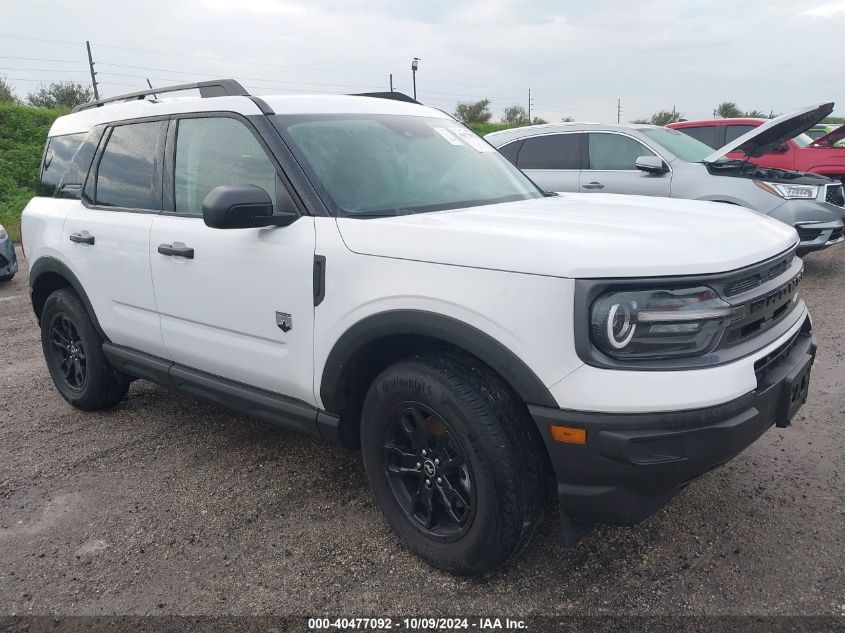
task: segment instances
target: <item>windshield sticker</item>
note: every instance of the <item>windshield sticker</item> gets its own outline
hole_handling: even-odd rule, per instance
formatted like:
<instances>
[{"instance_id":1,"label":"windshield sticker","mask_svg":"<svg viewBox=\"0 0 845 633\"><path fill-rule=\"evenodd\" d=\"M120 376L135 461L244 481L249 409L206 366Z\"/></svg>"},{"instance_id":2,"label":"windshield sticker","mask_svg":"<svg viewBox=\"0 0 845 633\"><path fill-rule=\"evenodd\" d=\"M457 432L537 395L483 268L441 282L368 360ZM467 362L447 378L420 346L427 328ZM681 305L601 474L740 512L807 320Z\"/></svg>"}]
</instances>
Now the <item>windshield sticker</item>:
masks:
<instances>
[{"instance_id":1,"label":"windshield sticker","mask_svg":"<svg viewBox=\"0 0 845 633\"><path fill-rule=\"evenodd\" d=\"M474 149L479 152L490 152L494 151L494 148L472 132L464 128L453 127L447 130L460 139L465 143Z\"/></svg>"},{"instance_id":2,"label":"windshield sticker","mask_svg":"<svg viewBox=\"0 0 845 633\"><path fill-rule=\"evenodd\" d=\"M453 145L460 146L464 144L448 130L444 128L440 127L434 127L433 129L447 141Z\"/></svg>"}]
</instances>

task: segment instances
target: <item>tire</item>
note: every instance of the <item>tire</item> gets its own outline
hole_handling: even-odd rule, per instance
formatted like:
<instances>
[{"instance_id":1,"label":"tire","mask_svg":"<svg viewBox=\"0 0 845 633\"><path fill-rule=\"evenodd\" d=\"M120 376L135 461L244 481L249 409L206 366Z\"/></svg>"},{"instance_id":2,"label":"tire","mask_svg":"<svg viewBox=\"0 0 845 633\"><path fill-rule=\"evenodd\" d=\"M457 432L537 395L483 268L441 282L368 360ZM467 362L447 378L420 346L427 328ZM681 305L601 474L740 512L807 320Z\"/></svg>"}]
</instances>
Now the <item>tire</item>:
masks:
<instances>
[{"instance_id":1,"label":"tire","mask_svg":"<svg viewBox=\"0 0 845 633\"><path fill-rule=\"evenodd\" d=\"M370 485L386 520L403 544L433 566L458 575L482 575L503 565L526 546L542 520L546 499L543 456L529 429L532 422L509 388L489 370L477 367L466 357L450 353L438 353L405 359L384 370L371 385L363 405L361 429L363 459Z\"/></svg>"},{"instance_id":2,"label":"tire","mask_svg":"<svg viewBox=\"0 0 845 633\"><path fill-rule=\"evenodd\" d=\"M77 295L69 289L61 289L52 293L46 300L41 316L41 335L43 352L51 377L59 392L72 406L85 411L105 410L114 406L124 398L131 382L128 377L115 371L108 363L102 351L103 340L97 332L86 309Z\"/></svg>"}]
</instances>

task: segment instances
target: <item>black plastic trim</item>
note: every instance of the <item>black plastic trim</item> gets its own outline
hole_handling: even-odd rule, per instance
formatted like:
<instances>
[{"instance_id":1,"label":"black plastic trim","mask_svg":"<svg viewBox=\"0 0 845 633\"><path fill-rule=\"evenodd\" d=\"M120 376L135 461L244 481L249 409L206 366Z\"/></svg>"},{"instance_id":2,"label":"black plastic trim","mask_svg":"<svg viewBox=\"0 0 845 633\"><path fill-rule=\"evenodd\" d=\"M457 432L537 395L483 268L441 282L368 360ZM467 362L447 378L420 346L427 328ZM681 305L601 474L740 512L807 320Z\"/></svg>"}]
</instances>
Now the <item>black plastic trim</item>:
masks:
<instances>
[{"instance_id":1,"label":"black plastic trim","mask_svg":"<svg viewBox=\"0 0 845 633\"><path fill-rule=\"evenodd\" d=\"M115 369L135 377L145 379L188 395L201 398L279 426L331 441L339 441L338 429L339 421L337 417L299 400L247 385L192 368L133 349L105 342L102 349L108 361Z\"/></svg>"},{"instance_id":2,"label":"black plastic trim","mask_svg":"<svg viewBox=\"0 0 845 633\"><path fill-rule=\"evenodd\" d=\"M220 79L162 87L152 88L89 102L77 106L72 110L75 112L103 106L110 103L138 100L142 100L146 97L151 95L155 97L159 94L195 89L199 90L201 98L210 98L224 96L250 96L240 83L233 79Z\"/></svg>"},{"instance_id":3,"label":"black plastic trim","mask_svg":"<svg viewBox=\"0 0 845 633\"><path fill-rule=\"evenodd\" d=\"M784 427L789 425L787 402L790 408L797 379L812 364L816 351L816 343L807 317L805 325L782 357L754 390L731 401L704 408L669 412L623 413L584 412L529 405L529 410L545 443L555 473L562 512L586 522L630 525L642 521L666 503L687 483L736 456L773 425ZM549 426L554 424L583 429L586 433L586 443L582 445L558 442L551 437Z\"/></svg>"},{"instance_id":4,"label":"black plastic trim","mask_svg":"<svg viewBox=\"0 0 845 633\"><path fill-rule=\"evenodd\" d=\"M43 256L34 262L30 271L29 281L30 296L34 313L40 324L40 314L35 304L33 293L43 275L50 273L56 274L66 280L80 298L88 313L97 332L105 341L110 340L101 327L91 303L81 283L72 271L63 263L59 260L48 256Z\"/></svg>"},{"instance_id":5,"label":"black plastic trim","mask_svg":"<svg viewBox=\"0 0 845 633\"><path fill-rule=\"evenodd\" d=\"M274 115L275 113L269 105L265 100L259 97L254 96L250 96L250 99L255 103L264 115Z\"/></svg>"},{"instance_id":6,"label":"black plastic trim","mask_svg":"<svg viewBox=\"0 0 845 633\"><path fill-rule=\"evenodd\" d=\"M489 335L456 319L436 313L414 310L396 310L376 314L366 318L352 326L338 339L328 357L323 372L320 387L320 394L323 405L327 411L338 414L342 411L345 404L345 390L354 368L349 365L357 352L378 339L396 335L419 335L449 344L476 357L497 372L517 393L525 403L556 407L557 403L545 385L520 358Z\"/></svg>"},{"instance_id":7,"label":"black plastic trim","mask_svg":"<svg viewBox=\"0 0 845 633\"><path fill-rule=\"evenodd\" d=\"M320 305L325 297L326 260L326 257L321 255L315 255L314 258L313 281L313 287L314 305L315 307Z\"/></svg>"}]
</instances>

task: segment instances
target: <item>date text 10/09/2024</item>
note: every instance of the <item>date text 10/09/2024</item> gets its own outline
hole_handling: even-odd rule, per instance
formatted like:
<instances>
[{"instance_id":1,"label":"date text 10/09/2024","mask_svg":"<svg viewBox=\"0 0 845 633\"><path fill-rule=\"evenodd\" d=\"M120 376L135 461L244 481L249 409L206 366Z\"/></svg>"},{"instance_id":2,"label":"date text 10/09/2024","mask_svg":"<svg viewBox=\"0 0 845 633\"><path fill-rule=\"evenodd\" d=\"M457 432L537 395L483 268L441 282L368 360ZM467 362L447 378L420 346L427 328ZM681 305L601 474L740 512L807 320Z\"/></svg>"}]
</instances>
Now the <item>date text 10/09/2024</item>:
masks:
<instances>
[{"instance_id":1,"label":"date text 10/09/2024","mask_svg":"<svg viewBox=\"0 0 845 633\"><path fill-rule=\"evenodd\" d=\"M373 631L392 630L473 630L527 630L527 624L524 620L507 618L491 617L467 618L413 618L308 618L308 630L369 630Z\"/></svg>"}]
</instances>

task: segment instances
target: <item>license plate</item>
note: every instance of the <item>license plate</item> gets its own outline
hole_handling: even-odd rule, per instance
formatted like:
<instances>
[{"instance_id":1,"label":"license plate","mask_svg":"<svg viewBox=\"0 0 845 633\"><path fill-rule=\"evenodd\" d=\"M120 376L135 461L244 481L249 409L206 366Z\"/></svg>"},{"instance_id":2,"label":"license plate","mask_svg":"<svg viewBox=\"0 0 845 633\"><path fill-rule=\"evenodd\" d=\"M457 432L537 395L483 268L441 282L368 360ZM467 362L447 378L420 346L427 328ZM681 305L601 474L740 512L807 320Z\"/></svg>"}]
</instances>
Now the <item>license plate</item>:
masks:
<instances>
[{"instance_id":1,"label":"license plate","mask_svg":"<svg viewBox=\"0 0 845 633\"><path fill-rule=\"evenodd\" d=\"M814 359L812 355L806 354L802 360L785 378L782 393L782 399L777 422L778 427L787 427L796 413L806 401L809 388L811 367Z\"/></svg>"}]
</instances>

